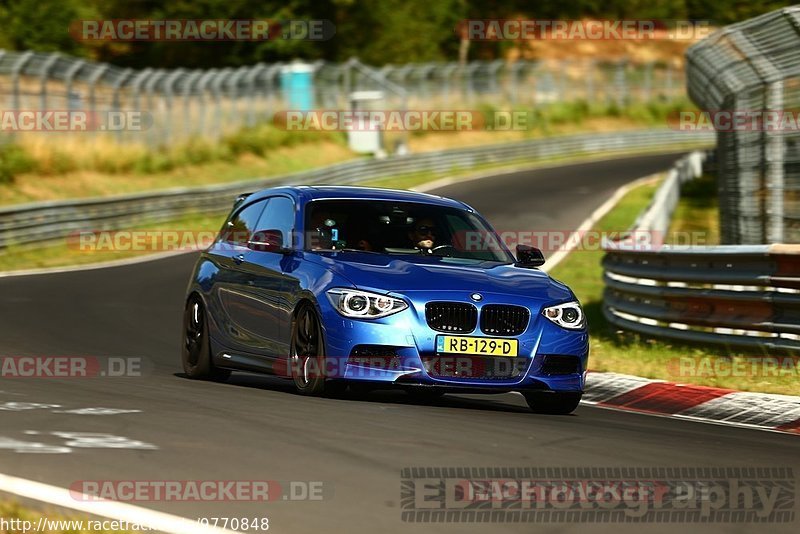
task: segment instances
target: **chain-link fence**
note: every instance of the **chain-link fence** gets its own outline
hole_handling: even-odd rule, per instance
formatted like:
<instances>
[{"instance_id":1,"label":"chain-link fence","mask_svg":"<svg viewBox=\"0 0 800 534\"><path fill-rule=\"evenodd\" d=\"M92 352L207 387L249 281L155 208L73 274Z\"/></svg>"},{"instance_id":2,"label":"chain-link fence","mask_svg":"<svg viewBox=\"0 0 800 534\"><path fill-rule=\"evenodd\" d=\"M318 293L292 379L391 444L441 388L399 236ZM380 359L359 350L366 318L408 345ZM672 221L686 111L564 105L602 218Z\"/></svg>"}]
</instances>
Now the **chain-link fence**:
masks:
<instances>
[{"instance_id":1,"label":"chain-link fence","mask_svg":"<svg viewBox=\"0 0 800 534\"><path fill-rule=\"evenodd\" d=\"M687 79L689 96L705 110L718 114L734 112L734 119L749 114L760 117L758 121L747 120L717 129L718 183L722 242L726 244L800 243L800 129L796 126L797 110L800 106L800 7L795 6L770 13L724 28L687 50Z\"/></svg>"},{"instance_id":2,"label":"chain-link fence","mask_svg":"<svg viewBox=\"0 0 800 534\"><path fill-rule=\"evenodd\" d=\"M477 61L462 65L455 63L431 63L370 67L354 59L342 64L332 64L328 62L259 64L250 67L197 70L126 69L56 54L0 51L0 106L6 110L79 110L94 113L134 111L145 112L152 123L143 131L121 128L110 134L119 142L144 142L152 146L168 144L194 137L213 138L269 118L276 112L289 109L349 109L351 92L361 90L379 91L384 96L379 104L385 109L475 109L470 107L482 104L533 108L559 102L582 100L623 105L628 102L670 99L684 95L683 72L667 62L641 64L624 61L607 62L593 61Z\"/></svg>"}]
</instances>

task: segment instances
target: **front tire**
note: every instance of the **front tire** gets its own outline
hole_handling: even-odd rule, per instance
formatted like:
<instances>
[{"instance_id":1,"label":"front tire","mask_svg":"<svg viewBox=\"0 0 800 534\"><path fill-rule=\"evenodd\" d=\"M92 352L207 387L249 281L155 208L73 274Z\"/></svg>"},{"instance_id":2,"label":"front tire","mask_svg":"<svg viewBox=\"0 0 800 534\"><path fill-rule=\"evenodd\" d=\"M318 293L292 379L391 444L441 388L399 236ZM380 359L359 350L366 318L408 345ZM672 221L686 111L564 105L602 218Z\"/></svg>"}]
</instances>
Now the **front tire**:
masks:
<instances>
[{"instance_id":1,"label":"front tire","mask_svg":"<svg viewBox=\"0 0 800 534\"><path fill-rule=\"evenodd\" d=\"M227 380L232 372L216 368L213 364L211 357L207 315L204 308L203 303L199 297L193 296L188 302L184 312L183 325L182 363L185 374L190 378L220 381Z\"/></svg>"},{"instance_id":2,"label":"front tire","mask_svg":"<svg viewBox=\"0 0 800 534\"><path fill-rule=\"evenodd\" d=\"M297 311L292 331L289 366L291 375L297 392L302 395L317 396L324 394L326 382L325 377L325 362L323 336L320 321L314 308L309 304L303 304Z\"/></svg>"},{"instance_id":3,"label":"front tire","mask_svg":"<svg viewBox=\"0 0 800 534\"><path fill-rule=\"evenodd\" d=\"M558 415L566 415L574 412L578 406L583 393L565 392L536 392L534 393L523 393L524 396L529 406L534 413Z\"/></svg>"}]
</instances>

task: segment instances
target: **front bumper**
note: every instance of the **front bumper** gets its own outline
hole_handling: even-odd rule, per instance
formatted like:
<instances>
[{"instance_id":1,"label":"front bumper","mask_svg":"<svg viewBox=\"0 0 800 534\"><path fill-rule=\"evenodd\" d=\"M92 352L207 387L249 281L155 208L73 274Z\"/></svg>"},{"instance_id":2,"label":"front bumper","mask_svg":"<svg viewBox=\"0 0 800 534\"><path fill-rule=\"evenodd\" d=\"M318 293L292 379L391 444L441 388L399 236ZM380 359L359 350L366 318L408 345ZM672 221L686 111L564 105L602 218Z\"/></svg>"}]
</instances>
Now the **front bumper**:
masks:
<instances>
[{"instance_id":1,"label":"front bumper","mask_svg":"<svg viewBox=\"0 0 800 534\"><path fill-rule=\"evenodd\" d=\"M438 291L419 293L412 292L391 295L408 301L409 308L391 316L374 320L351 320L340 315L325 299L319 304L326 341L327 374L331 378L406 386L434 386L448 389L492 392L542 390L581 392L584 386L589 350L587 330L568 330L555 325L541 314L542 307L560 303L516 295L485 294L480 302L470 301L468 293L461 291ZM480 313L482 307L491 304L507 304L527 307L531 315L526 329L521 335L507 338L519 340L519 352L516 358L490 357L472 357L436 353L436 337L445 334L429 328L425 315L425 303L434 301L467 302L475 305ZM561 363L574 359L574 368L554 368L552 363L557 357ZM474 331L462 335L486 337L477 326Z\"/></svg>"}]
</instances>

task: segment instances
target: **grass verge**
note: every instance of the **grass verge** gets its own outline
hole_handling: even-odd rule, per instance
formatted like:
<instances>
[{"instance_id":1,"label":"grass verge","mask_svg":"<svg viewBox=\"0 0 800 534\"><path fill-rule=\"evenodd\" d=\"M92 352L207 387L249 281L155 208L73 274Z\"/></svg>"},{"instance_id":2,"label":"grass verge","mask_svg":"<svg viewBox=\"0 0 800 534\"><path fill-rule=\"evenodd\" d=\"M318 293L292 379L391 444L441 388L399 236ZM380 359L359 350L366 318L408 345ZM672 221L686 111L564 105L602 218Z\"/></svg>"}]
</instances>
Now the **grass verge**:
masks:
<instances>
[{"instance_id":1,"label":"grass verge","mask_svg":"<svg viewBox=\"0 0 800 534\"><path fill-rule=\"evenodd\" d=\"M171 146L153 149L134 144L118 145L112 138L87 133L19 134L14 142L0 145L0 205L123 194L177 187L187 187L243 180L257 176L272 176L299 171L357 158L349 149L343 132L315 131L288 131L270 123L264 123L224 136L218 141L195 139ZM520 108L512 111L526 111L526 121L512 130L493 123L498 113L510 110L486 104L477 104L477 110L486 118L487 124L466 132L418 131L409 133L386 132L385 144L391 153L400 139L407 137L412 153L588 132L606 132L647 127L665 127L674 111L694 108L687 100L630 103L622 107L614 103L590 104L583 101L555 103L529 110Z\"/></svg>"},{"instance_id":2,"label":"grass verge","mask_svg":"<svg viewBox=\"0 0 800 534\"><path fill-rule=\"evenodd\" d=\"M720 244L719 212L716 181L713 175L706 174L682 185L680 199L675 211L668 236L667 242L671 244L707 246Z\"/></svg>"},{"instance_id":3,"label":"grass verge","mask_svg":"<svg viewBox=\"0 0 800 534\"><path fill-rule=\"evenodd\" d=\"M603 288L601 260L603 256L603 250L595 250L588 245L574 250L549 274L571 286L583 305L590 327L590 369L594 371L614 372L670 381L731 389L791 395L800 395L800 385L797 379L797 363L783 371L776 371L776 376L760 376L758 372L748 376L719 376L710 365L723 360L725 368L740 365L747 370L752 359L771 355L767 353L741 352L722 347L686 344L655 339L616 329L605 320L602 311ZM647 184L635 188L625 195L615 208L592 228L598 232L617 233L627 230L650 201L657 185ZM682 207L676 214L673 227L708 233L710 227L702 225L695 215L698 208L704 213L711 209L697 199L692 200L692 194L702 197L705 184L698 183L694 192L681 202ZM710 222L716 219L710 216L704 219Z\"/></svg>"}]
</instances>

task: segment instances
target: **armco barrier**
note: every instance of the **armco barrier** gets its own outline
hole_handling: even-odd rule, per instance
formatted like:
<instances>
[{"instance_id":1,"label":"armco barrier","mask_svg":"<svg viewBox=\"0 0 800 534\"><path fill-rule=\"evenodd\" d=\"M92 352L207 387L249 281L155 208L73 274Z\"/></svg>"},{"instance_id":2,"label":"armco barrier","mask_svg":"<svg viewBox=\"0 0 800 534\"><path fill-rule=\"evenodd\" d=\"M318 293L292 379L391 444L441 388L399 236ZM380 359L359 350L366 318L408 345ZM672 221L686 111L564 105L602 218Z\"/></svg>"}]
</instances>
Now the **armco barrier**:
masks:
<instances>
[{"instance_id":1,"label":"armco barrier","mask_svg":"<svg viewBox=\"0 0 800 534\"><path fill-rule=\"evenodd\" d=\"M549 158L622 153L646 150L664 150L711 145L714 139L714 133L691 133L668 130L646 130L622 132L585 134L424 153L383 159L364 159L337 164L299 173L206 187L174 189L147 193L87 200L46 202L0 208L0 248L13 244L22 244L63 238L74 232L125 228L144 221L168 220L190 212L221 212L230 208L235 197L240 193L276 185L303 184L357 184L365 181L423 172L438 173L468 169L491 164L532 162Z\"/></svg>"},{"instance_id":2,"label":"armco barrier","mask_svg":"<svg viewBox=\"0 0 800 534\"><path fill-rule=\"evenodd\" d=\"M603 261L605 289L603 306L606 319L615 326L648 335L693 342L715 343L741 347L777 349L800 351L800 245L755 245L679 248L656 250L617 249L608 251Z\"/></svg>"},{"instance_id":3,"label":"armco barrier","mask_svg":"<svg viewBox=\"0 0 800 534\"><path fill-rule=\"evenodd\" d=\"M623 242L608 245L603 261L605 289L603 307L604 316L612 325L648 336L692 342L721 344L758 350L771 349L800 351L800 245L762 245L701 247L689 246L642 246ZM680 160L668 174L648 207L637 220L632 230L636 234L665 235L680 194L680 184L701 174L702 153L693 153Z\"/></svg>"}]
</instances>

